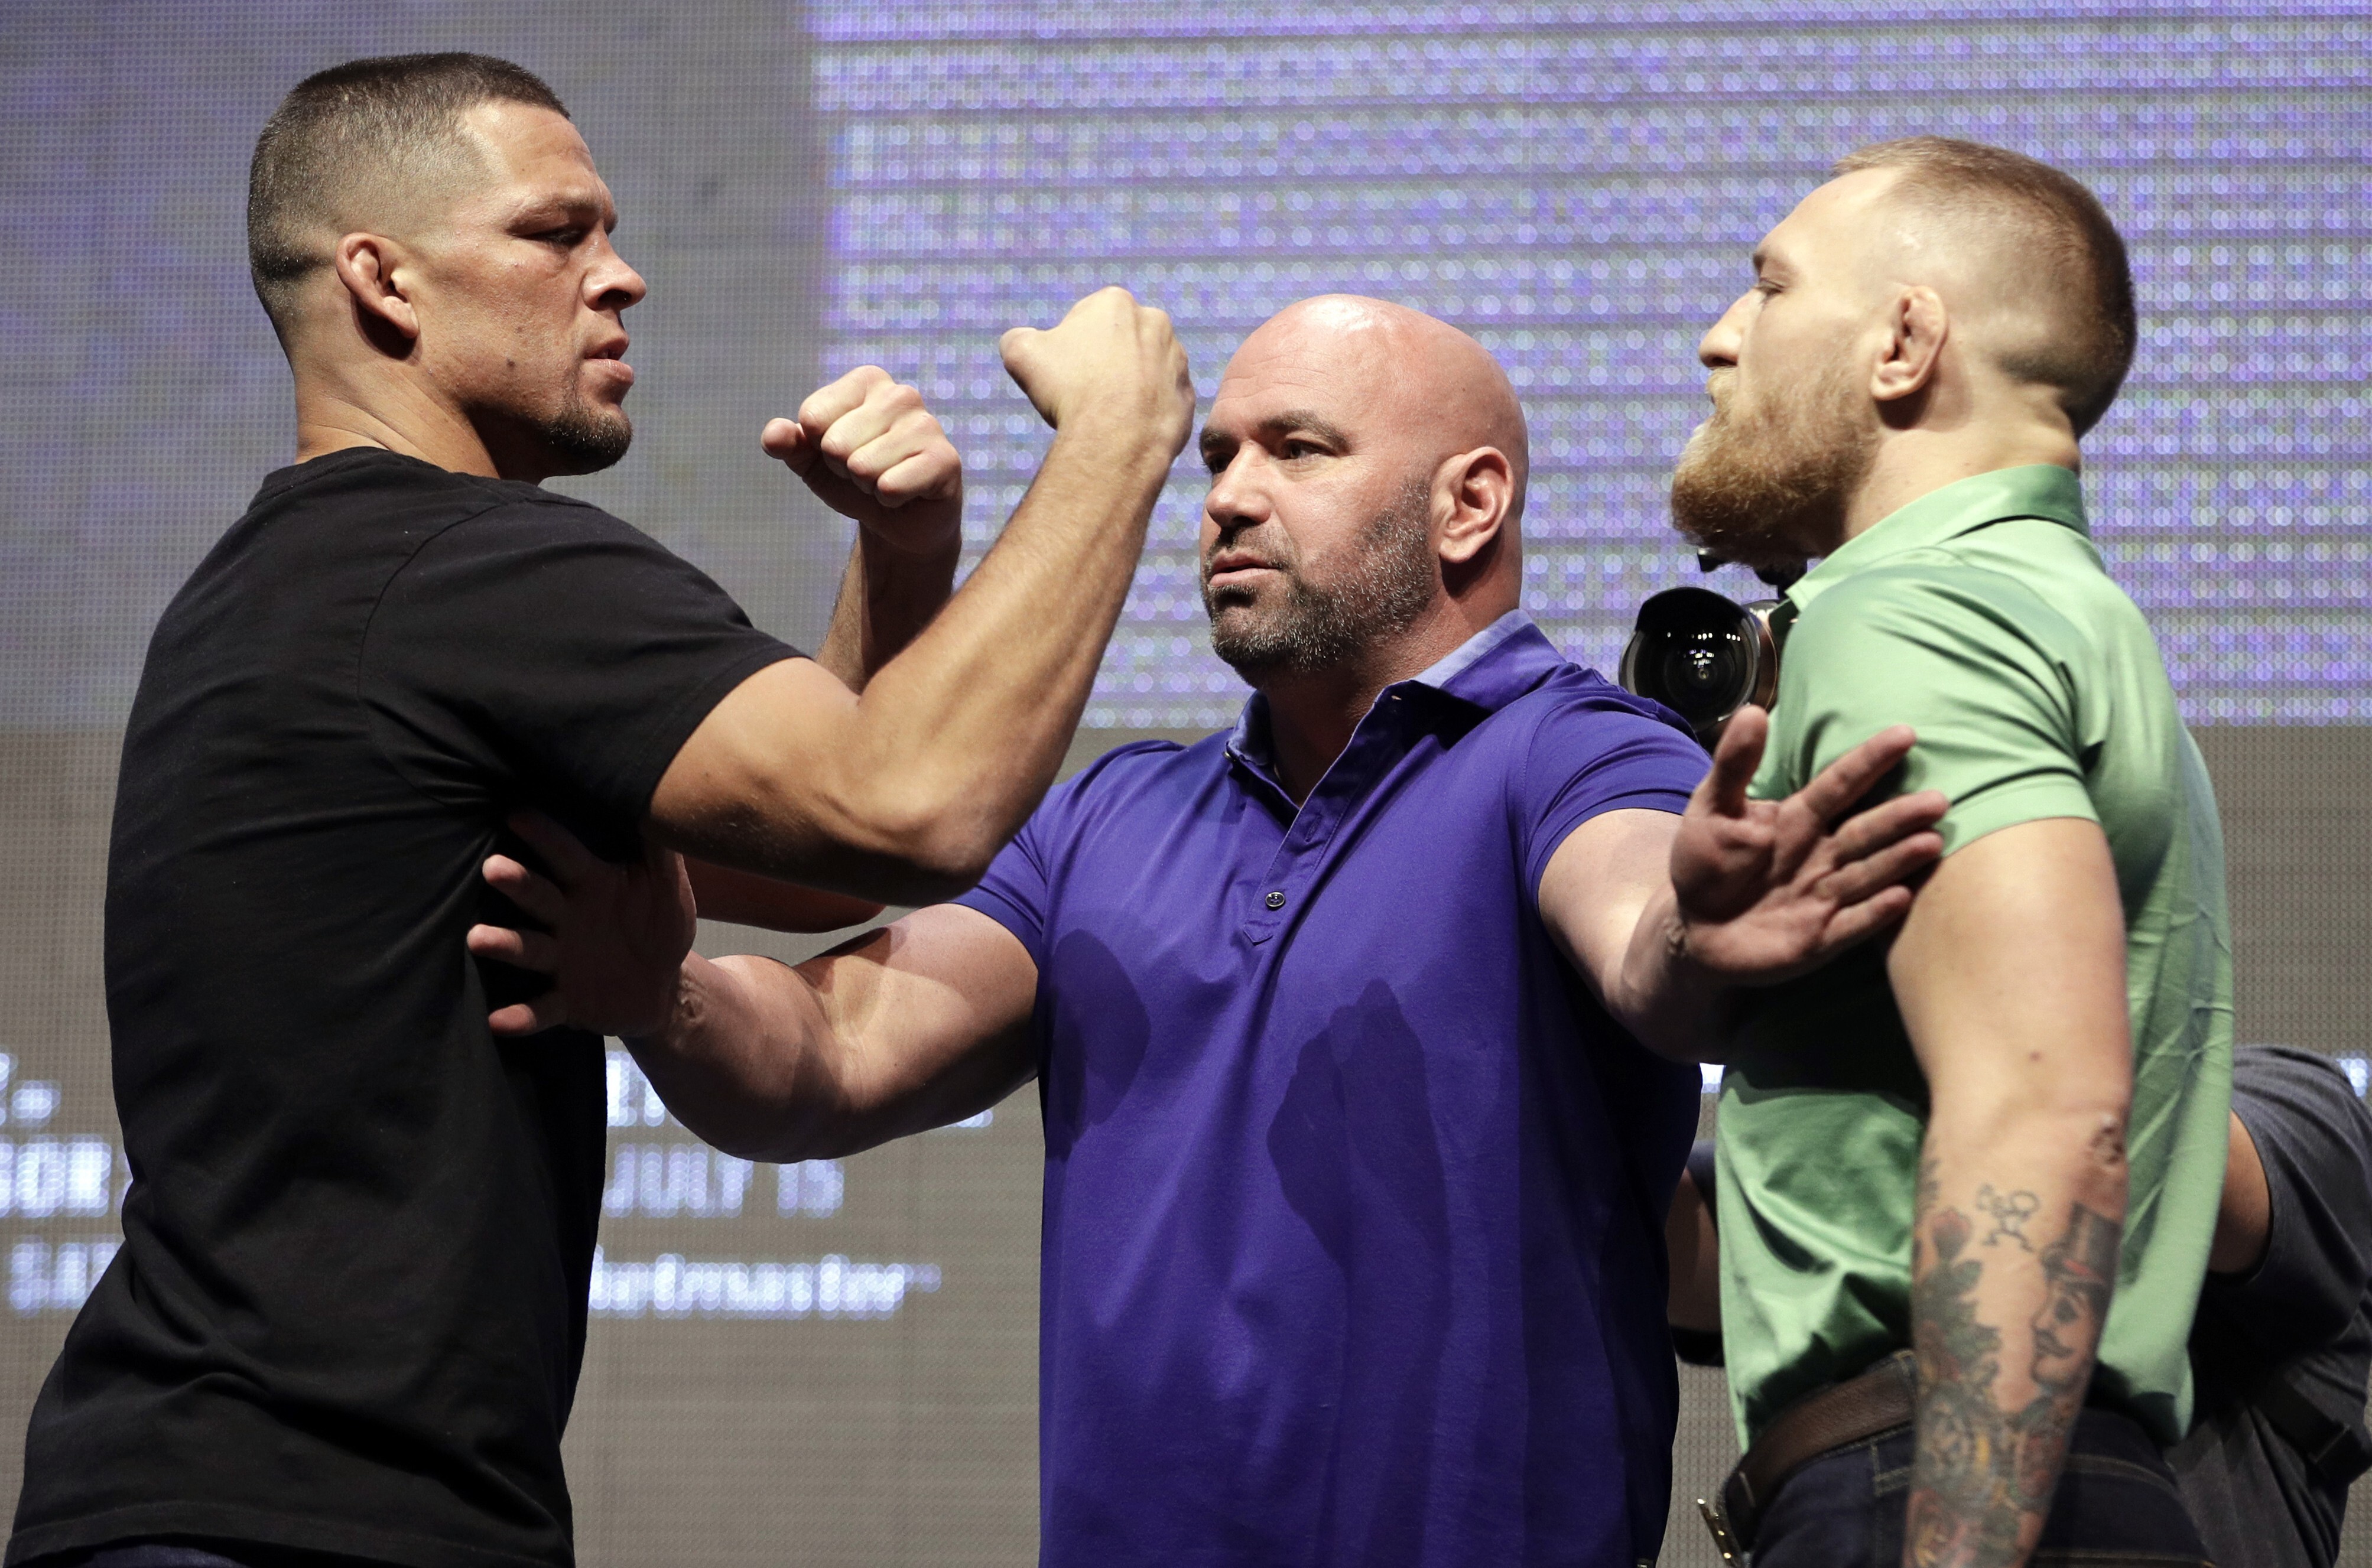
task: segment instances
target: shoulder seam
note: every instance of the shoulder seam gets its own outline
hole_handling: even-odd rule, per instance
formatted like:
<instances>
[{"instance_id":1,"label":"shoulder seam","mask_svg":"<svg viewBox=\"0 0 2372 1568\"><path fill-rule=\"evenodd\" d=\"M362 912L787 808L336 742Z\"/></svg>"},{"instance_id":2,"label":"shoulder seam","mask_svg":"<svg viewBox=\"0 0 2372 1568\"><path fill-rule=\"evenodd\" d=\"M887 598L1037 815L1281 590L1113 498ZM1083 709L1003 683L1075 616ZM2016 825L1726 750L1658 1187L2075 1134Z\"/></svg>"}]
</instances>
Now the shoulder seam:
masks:
<instances>
[{"instance_id":1,"label":"shoulder seam","mask_svg":"<svg viewBox=\"0 0 2372 1568\"><path fill-rule=\"evenodd\" d=\"M440 805L386 750L381 741L378 721L362 691L362 672L368 642L386 595L396 579L416 561L418 554L450 531L522 498L490 498L487 503L429 531L387 575L374 598L357 638L353 673L353 693L372 753L421 800L432 806Z\"/></svg>"}]
</instances>

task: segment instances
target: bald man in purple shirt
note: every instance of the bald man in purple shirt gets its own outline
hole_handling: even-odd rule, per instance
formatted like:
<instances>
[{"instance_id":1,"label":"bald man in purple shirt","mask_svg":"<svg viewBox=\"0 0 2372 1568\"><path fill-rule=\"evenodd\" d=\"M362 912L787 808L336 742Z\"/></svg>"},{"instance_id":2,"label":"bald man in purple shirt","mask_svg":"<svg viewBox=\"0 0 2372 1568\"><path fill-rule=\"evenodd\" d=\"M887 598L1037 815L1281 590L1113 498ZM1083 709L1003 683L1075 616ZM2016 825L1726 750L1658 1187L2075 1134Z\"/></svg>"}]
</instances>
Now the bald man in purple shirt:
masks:
<instances>
[{"instance_id":1,"label":"bald man in purple shirt","mask_svg":"<svg viewBox=\"0 0 2372 1568\"><path fill-rule=\"evenodd\" d=\"M1849 818L1848 807L1909 749L1909 731L1882 733L1787 802L1746 799L1764 721L1750 710L1727 734L1713 766L1671 715L1564 660L1517 607L1528 440L1514 389L1480 343L1433 319L1376 301L1330 296L1294 306L1252 333L1228 366L1200 442L1211 477L1200 546L1214 649L1256 689L1233 734L1119 748L1054 791L976 889L800 967L690 955L680 886L666 865L607 868L541 827L553 880L497 857L487 876L557 932L558 942L481 927L478 951L557 972L553 993L496 1019L516 1032L566 1019L624 1033L673 1111L718 1147L766 1161L844 1153L972 1114L1037 1077L1046 1135L1041 1322L1042 1561L1049 1564L1639 1564L1656 1557L1665 1519L1677 1389L1665 1323L1664 1215L1696 1122L1699 1082L1685 1062L1735 988L1798 974L1901 918L1909 877L1936 856L1940 797L1915 795Z\"/></svg>"}]
</instances>

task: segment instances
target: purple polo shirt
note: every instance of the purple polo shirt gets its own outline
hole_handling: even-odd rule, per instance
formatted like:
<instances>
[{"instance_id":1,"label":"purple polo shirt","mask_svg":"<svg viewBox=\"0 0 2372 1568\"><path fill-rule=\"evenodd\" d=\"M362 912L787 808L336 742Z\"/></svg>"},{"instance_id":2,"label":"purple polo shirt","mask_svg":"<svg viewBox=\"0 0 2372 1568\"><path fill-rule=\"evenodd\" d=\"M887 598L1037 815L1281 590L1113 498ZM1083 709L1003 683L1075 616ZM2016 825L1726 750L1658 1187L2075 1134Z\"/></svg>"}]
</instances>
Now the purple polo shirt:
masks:
<instances>
[{"instance_id":1,"label":"purple polo shirt","mask_svg":"<svg viewBox=\"0 0 2372 1568\"><path fill-rule=\"evenodd\" d=\"M1041 1302L1041 1560L1052 1566L1574 1563L1624 1568L1656 1556L1666 1517L1677 1388L1665 1318L1664 1215L1697 1121L1698 1073L1652 1057L1613 1023L1555 949L1536 905L1541 875L1566 833L1610 808L1681 809L1706 758L1666 713L1564 660L1524 615L1512 613L1424 675L1388 688L1298 812L1267 764L1260 696L1231 737L1121 747L1053 792L964 903L1006 925L1032 954L1046 1148Z\"/></svg>"}]
</instances>

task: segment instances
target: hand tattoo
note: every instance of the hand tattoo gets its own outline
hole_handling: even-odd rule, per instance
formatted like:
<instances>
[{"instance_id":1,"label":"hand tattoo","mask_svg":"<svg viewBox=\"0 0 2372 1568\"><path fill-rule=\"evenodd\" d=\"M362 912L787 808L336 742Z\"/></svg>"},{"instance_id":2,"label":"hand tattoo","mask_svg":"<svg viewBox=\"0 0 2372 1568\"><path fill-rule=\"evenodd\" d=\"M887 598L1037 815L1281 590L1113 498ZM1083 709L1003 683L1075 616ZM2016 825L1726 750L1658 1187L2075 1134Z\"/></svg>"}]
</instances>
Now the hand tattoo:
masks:
<instances>
[{"instance_id":1,"label":"hand tattoo","mask_svg":"<svg viewBox=\"0 0 2372 1568\"><path fill-rule=\"evenodd\" d=\"M2083 1400L2099 1332L2113 1290L2122 1225L2079 1203L2074 1206L2066 1228L2040 1256L2050 1294L2031 1320L2034 1396L2021 1410L2003 1410L1994 1400L2002 1332L1978 1319L1975 1300L1984 1264L1969 1254L1974 1226L1958 1209L1940 1208L1933 1160L1922 1159L1918 1194L1922 1223L1914 1231L1913 1312L1918 1371L1918 1437L1908 1516L1909 1561L1922 1568L1962 1568L2014 1562L2027 1525L2047 1512L2071 1424ZM2040 1202L2023 1191L2005 1198L1987 1186L1976 1200L1996 1225L1988 1244L2006 1234L2031 1250L2021 1228Z\"/></svg>"}]
</instances>

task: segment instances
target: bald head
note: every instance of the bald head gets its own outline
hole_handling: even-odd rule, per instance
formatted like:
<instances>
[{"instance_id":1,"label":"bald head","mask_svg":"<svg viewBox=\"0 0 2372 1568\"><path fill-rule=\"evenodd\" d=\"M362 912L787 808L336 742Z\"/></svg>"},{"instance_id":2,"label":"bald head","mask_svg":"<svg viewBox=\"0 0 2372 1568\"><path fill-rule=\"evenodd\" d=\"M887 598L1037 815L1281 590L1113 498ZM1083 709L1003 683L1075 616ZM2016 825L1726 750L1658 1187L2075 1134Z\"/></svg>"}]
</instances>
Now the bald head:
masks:
<instances>
[{"instance_id":1,"label":"bald head","mask_svg":"<svg viewBox=\"0 0 2372 1568\"><path fill-rule=\"evenodd\" d=\"M1219 398L1255 377L1301 382L1353 403L1415 462L1428 469L1456 454L1488 447L1506 455L1514 492L1506 520L1511 526L1520 518L1528 479L1528 432L1519 401L1503 368L1480 343L1456 327L1400 304L1357 296L1326 294L1288 306L1246 338L1223 377Z\"/></svg>"},{"instance_id":2,"label":"bald head","mask_svg":"<svg viewBox=\"0 0 2372 1568\"><path fill-rule=\"evenodd\" d=\"M1324 296L1288 307L1249 336L1227 366L1202 436L1201 452L1212 475L1202 530L1204 598L1212 616L1214 649L1273 697L1281 681L1347 682L1352 691L1381 670L1420 670L1517 604L1521 584L1517 528L1529 461L1524 416L1511 384L1489 353L1464 332L1401 305L1352 296Z\"/></svg>"}]
</instances>

